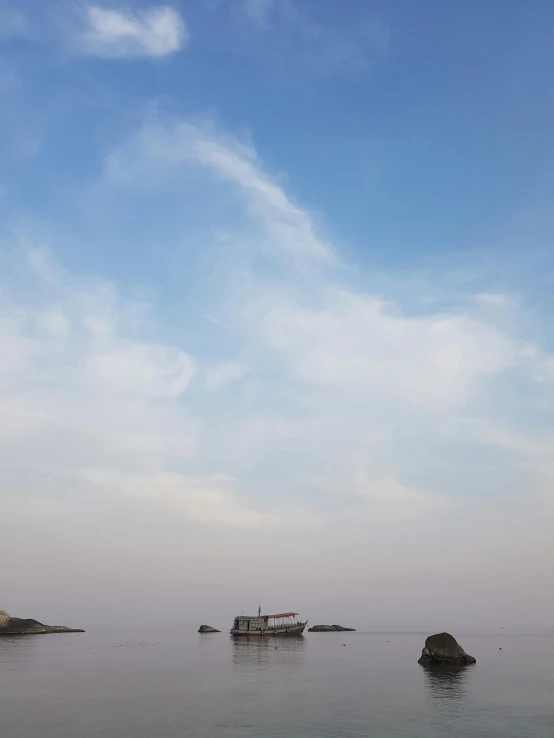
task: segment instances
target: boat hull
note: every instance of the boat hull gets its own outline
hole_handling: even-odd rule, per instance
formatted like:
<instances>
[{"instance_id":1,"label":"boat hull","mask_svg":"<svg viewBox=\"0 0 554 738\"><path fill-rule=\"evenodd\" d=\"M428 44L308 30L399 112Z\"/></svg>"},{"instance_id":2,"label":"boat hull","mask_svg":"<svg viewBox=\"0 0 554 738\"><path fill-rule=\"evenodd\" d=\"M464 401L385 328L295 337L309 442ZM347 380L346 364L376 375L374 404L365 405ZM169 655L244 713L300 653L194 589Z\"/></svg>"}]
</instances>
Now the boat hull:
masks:
<instances>
[{"instance_id":1,"label":"boat hull","mask_svg":"<svg viewBox=\"0 0 554 738\"><path fill-rule=\"evenodd\" d=\"M260 630L245 631L241 630L231 630L230 635L235 638L276 637L297 637L303 635L307 623L301 623L286 627L280 627L273 629L269 629L264 631Z\"/></svg>"}]
</instances>

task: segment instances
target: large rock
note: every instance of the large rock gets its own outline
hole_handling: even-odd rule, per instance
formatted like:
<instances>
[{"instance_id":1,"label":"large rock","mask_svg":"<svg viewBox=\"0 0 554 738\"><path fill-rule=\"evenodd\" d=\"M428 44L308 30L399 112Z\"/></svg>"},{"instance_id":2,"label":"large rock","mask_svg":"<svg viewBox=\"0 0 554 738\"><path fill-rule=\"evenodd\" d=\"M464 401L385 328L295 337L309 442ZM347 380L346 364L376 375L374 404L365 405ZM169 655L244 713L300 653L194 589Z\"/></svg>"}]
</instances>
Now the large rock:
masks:
<instances>
[{"instance_id":1,"label":"large rock","mask_svg":"<svg viewBox=\"0 0 554 738\"><path fill-rule=\"evenodd\" d=\"M8 613L2 610L0 613L0 636L7 635L46 634L44 633L61 633L84 632L82 629L75 629L64 626L51 626L43 624L33 619L23 619L9 616Z\"/></svg>"},{"instance_id":2,"label":"large rock","mask_svg":"<svg viewBox=\"0 0 554 738\"><path fill-rule=\"evenodd\" d=\"M11 618L7 612L3 610L0 610L0 629L8 627L11 621Z\"/></svg>"},{"instance_id":3,"label":"large rock","mask_svg":"<svg viewBox=\"0 0 554 738\"><path fill-rule=\"evenodd\" d=\"M219 633L220 631L210 626L206 625L201 625L198 631L200 633Z\"/></svg>"},{"instance_id":4,"label":"large rock","mask_svg":"<svg viewBox=\"0 0 554 738\"><path fill-rule=\"evenodd\" d=\"M336 624L334 625L315 625L308 629L308 632L330 632L355 631L355 629L341 626Z\"/></svg>"},{"instance_id":5,"label":"large rock","mask_svg":"<svg viewBox=\"0 0 554 738\"><path fill-rule=\"evenodd\" d=\"M427 637L418 663L424 666L440 665L445 664L459 666L463 666L476 663L476 659L466 653L453 636L448 633L441 633Z\"/></svg>"}]
</instances>

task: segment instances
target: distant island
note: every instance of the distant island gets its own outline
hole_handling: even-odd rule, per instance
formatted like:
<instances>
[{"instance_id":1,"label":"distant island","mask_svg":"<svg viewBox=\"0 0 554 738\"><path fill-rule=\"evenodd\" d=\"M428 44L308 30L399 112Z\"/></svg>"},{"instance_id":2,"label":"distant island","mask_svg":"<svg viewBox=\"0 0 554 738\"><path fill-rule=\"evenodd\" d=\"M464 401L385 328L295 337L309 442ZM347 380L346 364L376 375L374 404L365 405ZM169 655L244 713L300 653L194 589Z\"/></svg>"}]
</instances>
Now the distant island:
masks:
<instances>
[{"instance_id":1,"label":"distant island","mask_svg":"<svg viewBox=\"0 0 554 738\"><path fill-rule=\"evenodd\" d=\"M315 625L308 629L308 632L342 632L347 631L354 632L355 629L341 626L336 624L334 625Z\"/></svg>"},{"instance_id":2,"label":"distant island","mask_svg":"<svg viewBox=\"0 0 554 738\"><path fill-rule=\"evenodd\" d=\"M86 632L82 629L77 629L64 626L52 626L43 624L33 619L24 619L10 616L6 611L0 609L0 636L27 635L53 633L67 633Z\"/></svg>"}]
</instances>

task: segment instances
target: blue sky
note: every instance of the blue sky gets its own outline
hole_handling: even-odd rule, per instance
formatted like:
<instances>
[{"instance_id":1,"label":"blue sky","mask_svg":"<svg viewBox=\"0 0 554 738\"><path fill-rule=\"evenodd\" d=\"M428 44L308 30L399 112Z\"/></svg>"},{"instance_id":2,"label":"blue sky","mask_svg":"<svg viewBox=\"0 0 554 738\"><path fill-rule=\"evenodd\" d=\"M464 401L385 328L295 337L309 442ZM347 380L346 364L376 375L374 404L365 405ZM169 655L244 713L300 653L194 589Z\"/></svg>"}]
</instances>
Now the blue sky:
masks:
<instances>
[{"instance_id":1,"label":"blue sky","mask_svg":"<svg viewBox=\"0 0 554 738\"><path fill-rule=\"evenodd\" d=\"M513 625L544 625L554 603L544 584L552 558L554 349L552 328L553 48L554 7L548 2L344 2L288 0L195 0L171 4L20 1L0 4L0 494L5 513L0 528L7 555L22 564L3 589L6 609L57 620L63 613L100 622L107 599L116 613L139 612L145 597L159 606L206 620L206 609L226 616L258 602L337 618L339 601L379 626L447 627L448 623L493 624L497 608L509 609ZM444 601L432 605L421 580L447 582ZM38 556L53 574L47 583L34 566ZM251 575L271 582L252 589Z\"/></svg>"}]
</instances>

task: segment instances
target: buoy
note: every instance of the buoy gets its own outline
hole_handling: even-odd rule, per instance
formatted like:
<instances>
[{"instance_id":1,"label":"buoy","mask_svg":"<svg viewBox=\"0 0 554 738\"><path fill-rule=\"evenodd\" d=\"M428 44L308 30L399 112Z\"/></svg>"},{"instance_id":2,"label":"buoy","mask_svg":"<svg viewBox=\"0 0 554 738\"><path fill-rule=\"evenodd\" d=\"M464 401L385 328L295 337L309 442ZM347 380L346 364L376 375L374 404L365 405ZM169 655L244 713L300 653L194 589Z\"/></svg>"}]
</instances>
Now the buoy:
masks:
<instances>
[{"instance_id":1,"label":"buoy","mask_svg":"<svg viewBox=\"0 0 554 738\"><path fill-rule=\"evenodd\" d=\"M341 645L346 646L345 642L344 644Z\"/></svg>"}]
</instances>

